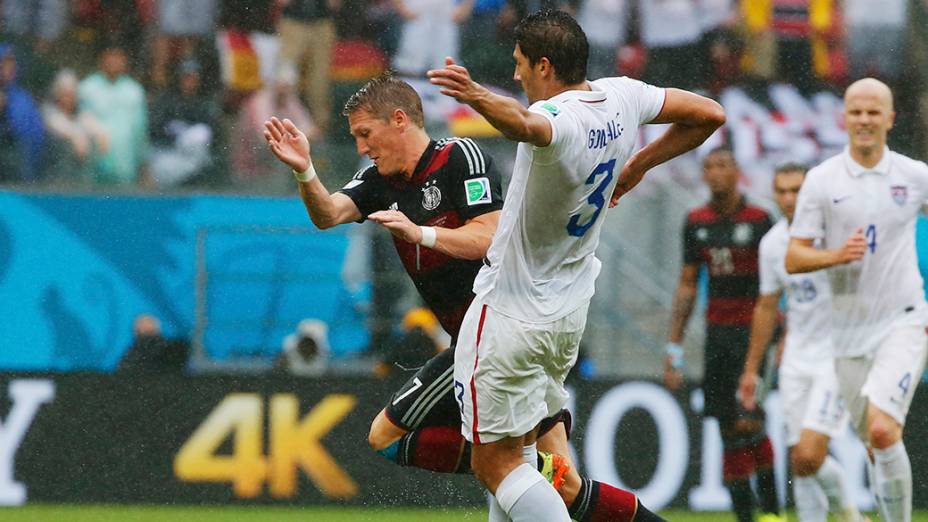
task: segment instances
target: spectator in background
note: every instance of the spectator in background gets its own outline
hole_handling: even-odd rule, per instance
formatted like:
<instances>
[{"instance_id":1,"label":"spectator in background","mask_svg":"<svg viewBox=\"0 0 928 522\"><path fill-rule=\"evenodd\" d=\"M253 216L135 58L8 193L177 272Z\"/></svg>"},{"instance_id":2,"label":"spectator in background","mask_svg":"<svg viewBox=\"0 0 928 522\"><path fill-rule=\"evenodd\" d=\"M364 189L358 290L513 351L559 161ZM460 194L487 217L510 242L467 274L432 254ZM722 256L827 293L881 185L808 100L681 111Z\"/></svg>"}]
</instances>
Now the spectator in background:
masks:
<instances>
[{"instance_id":1,"label":"spectator in background","mask_svg":"<svg viewBox=\"0 0 928 522\"><path fill-rule=\"evenodd\" d=\"M397 11L404 20L397 52L393 62L394 68L400 75L415 76L423 76L427 70L444 66L445 57L450 56L457 60L459 56L460 40L459 25L469 17L475 0L394 0Z\"/></svg>"},{"instance_id":2,"label":"spectator in background","mask_svg":"<svg viewBox=\"0 0 928 522\"><path fill-rule=\"evenodd\" d=\"M818 87L818 78L831 78L835 73L829 40L835 37L837 26L837 8L832 0L772 0L768 2L741 0L742 13L748 33L749 68L754 75L762 79L780 81L792 84L806 94Z\"/></svg>"},{"instance_id":3,"label":"spectator in background","mask_svg":"<svg viewBox=\"0 0 928 522\"><path fill-rule=\"evenodd\" d=\"M159 0L157 4L158 26L159 33L155 39L152 51L152 62L151 81L155 87L166 88L169 81L167 73L172 63L176 63L176 60L195 56L200 44L208 40L217 28L217 0Z\"/></svg>"},{"instance_id":4,"label":"spectator in background","mask_svg":"<svg viewBox=\"0 0 928 522\"><path fill-rule=\"evenodd\" d=\"M42 173L42 162L45 140L45 132L41 115L31 94L17 84L17 61L12 46L0 43L0 181L36 181Z\"/></svg>"},{"instance_id":5,"label":"spectator in background","mask_svg":"<svg viewBox=\"0 0 928 522\"><path fill-rule=\"evenodd\" d=\"M699 54L702 25L698 3L691 0L663 0L659 2L639 2L640 20L640 36L647 52L643 81L660 86L672 85L681 89L690 90L701 83Z\"/></svg>"},{"instance_id":6,"label":"spectator in background","mask_svg":"<svg viewBox=\"0 0 928 522\"><path fill-rule=\"evenodd\" d=\"M618 49L625 45L627 24L629 16L629 3L625 0L587 0L581 4L577 19L587 36L589 44L588 77L593 78L613 77L617 75L617 59Z\"/></svg>"},{"instance_id":7,"label":"spectator in background","mask_svg":"<svg viewBox=\"0 0 928 522\"><path fill-rule=\"evenodd\" d=\"M402 332L392 341L389 349L384 359L374 371L377 375L382 377L391 374L395 368L408 370L422 366L431 358L448 347L450 339L444 340L440 338L440 330L437 318L428 308L417 307L409 310L402 319Z\"/></svg>"},{"instance_id":8,"label":"spectator in background","mask_svg":"<svg viewBox=\"0 0 928 522\"><path fill-rule=\"evenodd\" d=\"M285 337L280 355L275 366L279 370L295 375L304 377L321 375L326 369L330 353L330 348L328 338L328 328L326 323L317 319L303 319L298 325L296 332Z\"/></svg>"},{"instance_id":9,"label":"spectator in background","mask_svg":"<svg viewBox=\"0 0 928 522\"><path fill-rule=\"evenodd\" d=\"M108 184L132 184L138 182L147 184L146 175L143 171L148 151L148 117L145 93L141 85L126 74L127 56L121 47L112 47L103 51L99 60L99 71L87 77L79 84L78 93L80 107L95 116L106 130L110 138L108 151L94 157L93 174L94 182Z\"/></svg>"},{"instance_id":10,"label":"spectator in background","mask_svg":"<svg viewBox=\"0 0 928 522\"><path fill-rule=\"evenodd\" d=\"M232 150L233 172L237 182L247 182L260 181L263 187L278 191L290 186L287 179L274 174L277 164L276 160L263 141L264 122L274 115L289 118L312 142L321 137L321 131L316 125L307 108L300 100L297 94L297 68L291 63L284 63L279 66L276 80L273 84L263 87L247 98L240 108L236 124L232 130Z\"/></svg>"},{"instance_id":11,"label":"spectator in background","mask_svg":"<svg viewBox=\"0 0 928 522\"><path fill-rule=\"evenodd\" d=\"M738 21L733 0L703 0L700 9L703 34L700 42L701 50L698 59L702 66L700 77L707 89L712 93L717 95L725 88L741 80L741 61L743 53L743 43L735 28Z\"/></svg>"},{"instance_id":12,"label":"spectator in background","mask_svg":"<svg viewBox=\"0 0 928 522\"><path fill-rule=\"evenodd\" d=\"M150 167L153 182L160 187L179 185L192 180L205 180L219 155L216 145L221 126L220 121L221 117L219 108L213 97L202 94L200 64L192 59L187 59L178 66L177 85L173 88L160 92L151 105L151 131L152 151Z\"/></svg>"},{"instance_id":13,"label":"spectator in background","mask_svg":"<svg viewBox=\"0 0 928 522\"><path fill-rule=\"evenodd\" d=\"M41 106L45 125L49 133L49 164L48 175L59 180L79 181L89 177L90 158L93 152L106 153L109 141L106 131L95 117L86 110L79 111L77 101L78 77L71 69L63 69L57 74L51 88L49 100Z\"/></svg>"},{"instance_id":14,"label":"spectator in background","mask_svg":"<svg viewBox=\"0 0 928 522\"><path fill-rule=\"evenodd\" d=\"M462 23L460 40L462 62L467 65L476 79L493 85L504 86L511 81L513 71L512 60L512 32L518 19L514 9L507 0L475 0L470 16Z\"/></svg>"},{"instance_id":15,"label":"spectator in background","mask_svg":"<svg viewBox=\"0 0 928 522\"><path fill-rule=\"evenodd\" d=\"M278 28L280 40L280 62L294 64L298 71L303 71L303 85L306 100L320 130L324 133L328 131L331 120L332 102L330 95L330 66L332 49L336 38L335 22L333 16L341 7L342 0L278 0L284 6Z\"/></svg>"},{"instance_id":16,"label":"spectator in background","mask_svg":"<svg viewBox=\"0 0 928 522\"><path fill-rule=\"evenodd\" d=\"M844 0L844 17L847 29L847 41L848 63L850 76L855 79L867 76L875 76L893 85L898 78L905 60L908 0Z\"/></svg>"},{"instance_id":17,"label":"spectator in background","mask_svg":"<svg viewBox=\"0 0 928 522\"><path fill-rule=\"evenodd\" d=\"M68 12L69 6L67 0L4 0L0 6L2 13L4 31L29 40L34 40L35 45L42 49L47 49L51 43L60 37L68 21Z\"/></svg>"},{"instance_id":18,"label":"spectator in background","mask_svg":"<svg viewBox=\"0 0 928 522\"><path fill-rule=\"evenodd\" d=\"M134 340L120 362L117 368L117 372L148 373L181 373L186 369L189 352L189 344L183 340L165 338L162 333L160 321L154 316L144 314L136 317L133 324Z\"/></svg>"}]
</instances>

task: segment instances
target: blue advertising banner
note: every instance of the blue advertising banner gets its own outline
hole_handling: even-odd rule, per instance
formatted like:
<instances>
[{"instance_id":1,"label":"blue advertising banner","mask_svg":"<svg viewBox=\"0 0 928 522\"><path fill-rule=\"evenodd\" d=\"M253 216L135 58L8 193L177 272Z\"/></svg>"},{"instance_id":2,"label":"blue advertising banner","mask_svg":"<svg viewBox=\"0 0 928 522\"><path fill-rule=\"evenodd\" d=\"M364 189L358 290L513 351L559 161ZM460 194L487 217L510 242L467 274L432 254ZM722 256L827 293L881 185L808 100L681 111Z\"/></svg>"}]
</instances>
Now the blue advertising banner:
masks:
<instances>
[{"instance_id":1,"label":"blue advertising banner","mask_svg":"<svg viewBox=\"0 0 928 522\"><path fill-rule=\"evenodd\" d=\"M143 312L160 318L166 336L190 339L199 326L207 356L216 360L238 357L272 358L280 349L282 340L302 318L316 318L328 323L330 344L335 357L366 348L365 307L369 291L366 267L351 268L365 256L349 255L350 249L364 247L351 239L350 227L321 232L312 227L298 198L254 198L209 196L153 197L28 194L0 192L0 368L12 370L113 370L132 340L132 321Z\"/></svg>"}]
</instances>

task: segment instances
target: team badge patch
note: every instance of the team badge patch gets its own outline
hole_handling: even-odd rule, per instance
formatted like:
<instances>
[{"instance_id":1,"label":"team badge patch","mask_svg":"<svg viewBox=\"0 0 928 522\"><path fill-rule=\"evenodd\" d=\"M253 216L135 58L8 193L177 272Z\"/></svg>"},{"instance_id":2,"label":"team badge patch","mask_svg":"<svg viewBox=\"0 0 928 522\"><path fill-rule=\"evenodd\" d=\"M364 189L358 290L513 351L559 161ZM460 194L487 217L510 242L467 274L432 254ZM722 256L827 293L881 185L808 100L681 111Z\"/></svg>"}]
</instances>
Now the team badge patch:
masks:
<instances>
[{"instance_id":1,"label":"team badge patch","mask_svg":"<svg viewBox=\"0 0 928 522\"><path fill-rule=\"evenodd\" d=\"M738 223L733 230L732 239L734 243L741 245L747 244L752 240L753 234L751 225L746 223Z\"/></svg>"},{"instance_id":2,"label":"team badge patch","mask_svg":"<svg viewBox=\"0 0 928 522\"><path fill-rule=\"evenodd\" d=\"M431 211L438 207L441 202L442 196L440 191L437 186L432 185L423 189L422 205L424 209Z\"/></svg>"},{"instance_id":3,"label":"team badge patch","mask_svg":"<svg viewBox=\"0 0 928 522\"><path fill-rule=\"evenodd\" d=\"M482 177L480 178L464 180L464 185L468 207L479 204L490 203L492 200L489 181L487 177Z\"/></svg>"},{"instance_id":4,"label":"team badge patch","mask_svg":"<svg viewBox=\"0 0 928 522\"><path fill-rule=\"evenodd\" d=\"M555 105L549 102L544 102L541 106L544 110L548 111L552 116L556 117L560 112L559 108Z\"/></svg>"},{"instance_id":5,"label":"team badge patch","mask_svg":"<svg viewBox=\"0 0 928 522\"><path fill-rule=\"evenodd\" d=\"M900 185L895 185L890 187L891 193L892 198L895 203L900 206L904 206L907 200L907 187Z\"/></svg>"}]
</instances>

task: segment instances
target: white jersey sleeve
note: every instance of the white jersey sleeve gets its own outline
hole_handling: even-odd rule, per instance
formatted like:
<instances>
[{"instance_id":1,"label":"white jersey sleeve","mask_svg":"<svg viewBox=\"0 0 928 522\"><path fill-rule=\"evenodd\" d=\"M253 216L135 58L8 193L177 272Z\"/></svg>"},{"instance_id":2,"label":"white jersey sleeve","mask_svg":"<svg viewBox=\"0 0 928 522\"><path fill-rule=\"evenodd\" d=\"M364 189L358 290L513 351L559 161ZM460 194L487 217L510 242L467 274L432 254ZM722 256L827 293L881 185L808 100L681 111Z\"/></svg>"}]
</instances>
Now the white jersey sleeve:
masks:
<instances>
[{"instance_id":1,"label":"white jersey sleeve","mask_svg":"<svg viewBox=\"0 0 928 522\"><path fill-rule=\"evenodd\" d=\"M774 227L764 235L760 243L759 250L759 267L760 295L766 295L775 294L784 290L786 286L785 282L780 276L777 263L783 263L783 257L778 255L776 241L777 227Z\"/></svg>"},{"instance_id":2,"label":"white jersey sleeve","mask_svg":"<svg viewBox=\"0 0 928 522\"><path fill-rule=\"evenodd\" d=\"M822 239L825 234L825 210L824 206L827 202L827 195L820 187L824 174L822 170L815 168L808 172L799 192L795 214L790 229L790 236L802 239Z\"/></svg>"}]
</instances>

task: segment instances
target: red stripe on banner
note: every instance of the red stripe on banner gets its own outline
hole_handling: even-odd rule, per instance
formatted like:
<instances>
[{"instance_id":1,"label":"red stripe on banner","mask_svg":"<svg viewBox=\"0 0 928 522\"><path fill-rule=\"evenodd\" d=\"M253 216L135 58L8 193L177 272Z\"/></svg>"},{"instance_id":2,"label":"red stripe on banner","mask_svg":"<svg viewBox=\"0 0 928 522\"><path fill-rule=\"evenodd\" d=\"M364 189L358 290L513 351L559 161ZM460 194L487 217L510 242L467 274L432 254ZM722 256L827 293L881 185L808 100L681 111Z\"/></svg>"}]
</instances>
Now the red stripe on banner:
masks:
<instances>
[{"instance_id":1,"label":"red stripe on banner","mask_svg":"<svg viewBox=\"0 0 928 522\"><path fill-rule=\"evenodd\" d=\"M476 339L476 351L474 369L470 383L473 412L473 444L480 444L478 428L477 400L475 382L475 377L477 366L479 359L479 347L486 314L487 306L483 305L481 312Z\"/></svg>"}]
</instances>

